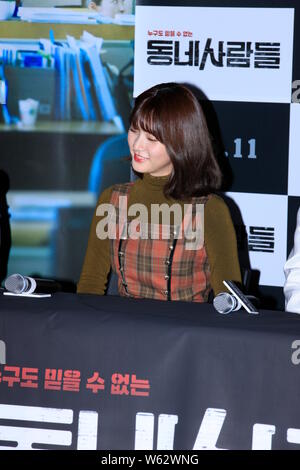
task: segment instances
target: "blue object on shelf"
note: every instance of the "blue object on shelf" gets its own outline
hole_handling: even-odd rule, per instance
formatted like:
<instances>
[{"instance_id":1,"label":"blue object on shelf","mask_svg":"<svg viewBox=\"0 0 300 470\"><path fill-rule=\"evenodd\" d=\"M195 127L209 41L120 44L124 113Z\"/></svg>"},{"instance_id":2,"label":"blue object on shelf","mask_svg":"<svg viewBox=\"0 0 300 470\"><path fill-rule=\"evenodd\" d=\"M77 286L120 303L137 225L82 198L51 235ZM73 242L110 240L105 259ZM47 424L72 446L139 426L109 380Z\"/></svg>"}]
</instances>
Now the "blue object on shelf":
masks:
<instances>
[{"instance_id":1,"label":"blue object on shelf","mask_svg":"<svg viewBox=\"0 0 300 470\"><path fill-rule=\"evenodd\" d=\"M24 57L23 62L24 67L42 67L43 65L43 58L41 55L34 53L30 54L26 54Z\"/></svg>"}]
</instances>

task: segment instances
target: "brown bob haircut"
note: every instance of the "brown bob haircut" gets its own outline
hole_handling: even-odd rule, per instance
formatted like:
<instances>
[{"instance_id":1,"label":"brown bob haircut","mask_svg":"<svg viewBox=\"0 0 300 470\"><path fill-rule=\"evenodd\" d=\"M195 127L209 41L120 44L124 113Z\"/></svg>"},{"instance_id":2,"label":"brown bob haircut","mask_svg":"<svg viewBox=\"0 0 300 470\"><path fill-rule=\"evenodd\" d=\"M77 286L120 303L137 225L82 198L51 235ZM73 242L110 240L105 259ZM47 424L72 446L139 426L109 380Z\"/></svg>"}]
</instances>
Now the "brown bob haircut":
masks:
<instances>
[{"instance_id":1,"label":"brown bob haircut","mask_svg":"<svg viewBox=\"0 0 300 470\"><path fill-rule=\"evenodd\" d=\"M151 134L165 146L172 163L174 169L164 188L165 196L181 200L194 196L204 196L219 189L222 179L222 175L218 164L213 152L211 141L205 117L200 104L196 97L186 86L176 83L163 83L154 86L141 94L136 98L130 119L130 126L134 129L140 128L146 132Z\"/></svg>"}]
</instances>

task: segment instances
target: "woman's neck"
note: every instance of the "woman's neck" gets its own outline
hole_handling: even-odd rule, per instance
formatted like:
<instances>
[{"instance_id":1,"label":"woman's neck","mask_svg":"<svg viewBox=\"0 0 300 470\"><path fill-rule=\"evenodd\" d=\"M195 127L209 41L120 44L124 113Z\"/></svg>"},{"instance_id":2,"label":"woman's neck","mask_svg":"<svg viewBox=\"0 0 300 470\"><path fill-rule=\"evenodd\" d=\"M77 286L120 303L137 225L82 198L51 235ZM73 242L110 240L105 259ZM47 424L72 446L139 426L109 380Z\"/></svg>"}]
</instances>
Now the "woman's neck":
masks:
<instances>
[{"instance_id":1,"label":"woman's neck","mask_svg":"<svg viewBox=\"0 0 300 470\"><path fill-rule=\"evenodd\" d=\"M169 175L163 176L153 176L149 173L145 173L144 175L143 173L143 181L146 186L154 190L163 190L163 188L168 181L169 179Z\"/></svg>"}]
</instances>

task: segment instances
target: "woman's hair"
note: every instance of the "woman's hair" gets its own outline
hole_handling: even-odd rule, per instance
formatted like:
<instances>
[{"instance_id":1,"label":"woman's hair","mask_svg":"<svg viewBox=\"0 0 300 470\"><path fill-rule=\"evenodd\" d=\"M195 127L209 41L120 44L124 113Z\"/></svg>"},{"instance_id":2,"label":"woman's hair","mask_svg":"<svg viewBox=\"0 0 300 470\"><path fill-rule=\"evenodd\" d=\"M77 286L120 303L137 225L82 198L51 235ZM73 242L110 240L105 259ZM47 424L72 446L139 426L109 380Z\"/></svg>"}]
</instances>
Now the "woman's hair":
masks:
<instances>
[{"instance_id":1,"label":"woman's hair","mask_svg":"<svg viewBox=\"0 0 300 470\"><path fill-rule=\"evenodd\" d=\"M186 86L176 83L162 83L147 90L137 97L130 118L130 126L135 129L139 128L151 134L165 146L172 163L174 169L164 188L164 192L167 197L183 200L193 196L203 196L218 189L221 185L222 175L213 151L210 137L205 117L200 104L196 97Z\"/></svg>"}]
</instances>

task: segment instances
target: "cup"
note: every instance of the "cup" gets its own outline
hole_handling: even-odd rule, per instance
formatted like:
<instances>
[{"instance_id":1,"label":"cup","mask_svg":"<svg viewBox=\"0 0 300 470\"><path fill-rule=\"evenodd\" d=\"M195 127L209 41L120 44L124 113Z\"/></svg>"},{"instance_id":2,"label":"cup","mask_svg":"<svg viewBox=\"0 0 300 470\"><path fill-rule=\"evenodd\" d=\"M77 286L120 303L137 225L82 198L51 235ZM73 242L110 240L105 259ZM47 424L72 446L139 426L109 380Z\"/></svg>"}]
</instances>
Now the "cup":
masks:
<instances>
[{"instance_id":1,"label":"cup","mask_svg":"<svg viewBox=\"0 0 300 470\"><path fill-rule=\"evenodd\" d=\"M5 1L1 0L0 3L0 20L6 20L12 17L15 10L16 2L14 1Z\"/></svg>"},{"instance_id":2,"label":"cup","mask_svg":"<svg viewBox=\"0 0 300 470\"><path fill-rule=\"evenodd\" d=\"M21 121L22 126L27 127L34 127L37 118L39 103L38 101L28 98L30 99L23 100L19 100L19 109Z\"/></svg>"}]
</instances>

